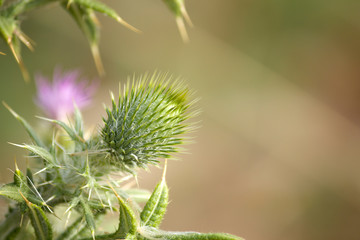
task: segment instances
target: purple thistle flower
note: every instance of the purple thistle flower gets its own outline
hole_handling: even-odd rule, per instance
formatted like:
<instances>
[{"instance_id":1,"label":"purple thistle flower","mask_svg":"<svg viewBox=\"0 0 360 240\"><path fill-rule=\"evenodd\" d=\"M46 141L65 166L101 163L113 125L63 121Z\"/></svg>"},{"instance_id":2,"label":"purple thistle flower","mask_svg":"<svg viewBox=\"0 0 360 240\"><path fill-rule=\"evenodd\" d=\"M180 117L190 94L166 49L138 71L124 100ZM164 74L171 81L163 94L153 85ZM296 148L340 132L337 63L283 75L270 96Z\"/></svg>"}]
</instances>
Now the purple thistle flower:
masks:
<instances>
[{"instance_id":1,"label":"purple thistle flower","mask_svg":"<svg viewBox=\"0 0 360 240\"><path fill-rule=\"evenodd\" d=\"M97 81L90 84L88 80L82 79L78 82L79 76L79 71L72 71L61 73L60 69L56 68L54 72L53 81L51 82L45 77L41 75L36 76L35 78L37 89L36 103L49 117L60 120L64 120L65 119L74 112L74 103L80 109L88 105L91 101L92 96L93 96L98 85Z\"/></svg>"}]
</instances>

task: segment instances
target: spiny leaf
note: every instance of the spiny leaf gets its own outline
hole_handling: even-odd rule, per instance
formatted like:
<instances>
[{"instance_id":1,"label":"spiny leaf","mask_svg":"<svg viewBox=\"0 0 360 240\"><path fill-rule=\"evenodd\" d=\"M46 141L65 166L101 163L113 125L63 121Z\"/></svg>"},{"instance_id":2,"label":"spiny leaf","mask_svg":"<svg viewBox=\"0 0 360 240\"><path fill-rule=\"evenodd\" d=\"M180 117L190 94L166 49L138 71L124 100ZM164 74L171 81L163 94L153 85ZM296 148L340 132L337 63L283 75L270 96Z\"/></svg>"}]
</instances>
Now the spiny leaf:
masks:
<instances>
[{"instance_id":1,"label":"spiny leaf","mask_svg":"<svg viewBox=\"0 0 360 240\"><path fill-rule=\"evenodd\" d=\"M98 1L94 0L73 0L73 2L85 7L102 13L116 20L120 19L119 18L118 14L113 9Z\"/></svg>"},{"instance_id":2,"label":"spiny leaf","mask_svg":"<svg viewBox=\"0 0 360 240\"><path fill-rule=\"evenodd\" d=\"M22 172L20 170L15 161L15 169L13 179L14 177L14 182L12 183L6 184L1 187L0 188L0 195L16 201L20 203L24 203L23 197L21 196L26 196L26 198L39 205L43 205L43 201L39 198L35 196L28 184L28 182L26 178Z\"/></svg>"},{"instance_id":3,"label":"spiny leaf","mask_svg":"<svg viewBox=\"0 0 360 240\"><path fill-rule=\"evenodd\" d=\"M13 33L16 27L16 20L11 17L6 16L4 13L0 12L0 32L5 42L9 44L9 40L10 42L13 35Z\"/></svg>"},{"instance_id":4,"label":"spiny leaf","mask_svg":"<svg viewBox=\"0 0 360 240\"><path fill-rule=\"evenodd\" d=\"M6 184L1 187L0 188L0 195L11 199L21 203L21 202L25 202L19 193L20 189L20 186L18 186L14 183L8 183L10 184Z\"/></svg>"},{"instance_id":5,"label":"spiny leaf","mask_svg":"<svg viewBox=\"0 0 360 240\"><path fill-rule=\"evenodd\" d=\"M143 226L146 226L158 228L165 214L168 203L168 188L165 180L166 164L165 164L163 176L161 182L157 185L152 194L150 198L147 202L142 211L140 215L140 218Z\"/></svg>"},{"instance_id":6,"label":"spiny leaf","mask_svg":"<svg viewBox=\"0 0 360 240\"><path fill-rule=\"evenodd\" d=\"M34 154L45 160L45 161L53 166L56 166L55 159L53 155L46 149L42 147L34 145L22 144L24 145L14 144L12 142L12 145L20 147L28 150Z\"/></svg>"},{"instance_id":7,"label":"spiny leaf","mask_svg":"<svg viewBox=\"0 0 360 240\"><path fill-rule=\"evenodd\" d=\"M37 117L43 120L48 121L54 123L58 125L65 130L65 131L69 136L72 140L77 141L75 142L85 143L85 141L82 137L78 135L76 131L70 127L65 123L61 121L47 118L41 117Z\"/></svg>"},{"instance_id":8,"label":"spiny leaf","mask_svg":"<svg viewBox=\"0 0 360 240\"><path fill-rule=\"evenodd\" d=\"M102 3L98 1L94 0L73 0L73 2L75 2L85 7L96 11L104 14L114 19L126 27L136 32L140 32L140 31L123 20L116 12L116 11Z\"/></svg>"},{"instance_id":9,"label":"spiny leaf","mask_svg":"<svg viewBox=\"0 0 360 240\"><path fill-rule=\"evenodd\" d=\"M182 39L185 43L189 42L189 37L186 29L185 24L182 17L176 17L176 22L180 35Z\"/></svg>"},{"instance_id":10,"label":"spiny leaf","mask_svg":"<svg viewBox=\"0 0 360 240\"><path fill-rule=\"evenodd\" d=\"M16 161L15 160L15 165L14 180L14 184L19 187L21 191L27 191L29 190L27 186L27 180L23 173L20 170L17 165Z\"/></svg>"},{"instance_id":11,"label":"spiny leaf","mask_svg":"<svg viewBox=\"0 0 360 240\"><path fill-rule=\"evenodd\" d=\"M181 36L184 42L188 42L189 38L185 27L184 18L191 28L193 26L192 22L186 10L184 0L163 0L164 2L168 7L175 15L177 25Z\"/></svg>"},{"instance_id":12,"label":"spiny leaf","mask_svg":"<svg viewBox=\"0 0 360 240\"><path fill-rule=\"evenodd\" d=\"M95 11L102 13L112 18L113 18L126 27L136 32L140 32L138 30L123 20L113 9L98 1L94 0L73 0L68 2L64 1L62 4L65 10L71 15L78 25L88 40L90 45L91 51L98 71L101 76L105 75L103 66L99 52L98 46L99 40L99 24L94 12Z\"/></svg>"},{"instance_id":13,"label":"spiny leaf","mask_svg":"<svg viewBox=\"0 0 360 240\"><path fill-rule=\"evenodd\" d=\"M9 111L20 123L25 129L30 137L34 142L36 145L41 146L43 147L44 145L40 139L37 134L26 120L15 112L14 110L3 101L3 104Z\"/></svg>"},{"instance_id":14,"label":"spiny leaf","mask_svg":"<svg viewBox=\"0 0 360 240\"><path fill-rule=\"evenodd\" d=\"M21 72L26 83L30 81L30 77L28 72L23 61L21 54L21 47L20 43L16 37L15 37L11 39L10 40L8 43L11 50L17 62Z\"/></svg>"},{"instance_id":15,"label":"spiny leaf","mask_svg":"<svg viewBox=\"0 0 360 240\"><path fill-rule=\"evenodd\" d=\"M54 2L59 2L59 0L27 0L26 3L27 1L26 5L24 5L22 13L24 13L33 10L37 8L39 8Z\"/></svg>"},{"instance_id":16,"label":"spiny leaf","mask_svg":"<svg viewBox=\"0 0 360 240\"><path fill-rule=\"evenodd\" d=\"M135 235L138 225L135 215L131 209L122 199L117 193L113 187L109 184L109 185L113 191L117 198L119 202L119 225L118 230L112 235L115 237L124 239L128 235Z\"/></svg>"},{"instance_id":17,"label":"spiny leaf","mask_svg":"<svg viewBox=\"0 0 360 240\"><path fill-rule=\"evenodd\" d=\"M242 240L244 239L230 234L222 233L208 233L186 232L179 232L165 231L159 230L155 228L145 226L140 228L139 227L139 231L140 235L148 239L157 240L212 240Z\"/></svg>"},{"instance_id":18,"label":"spiny leaf","mask_svg":"<svg viewBox=\"0 0 360 240\"><path fill-rule=\"evenodd\" d=\"M168 7L176 16L180 16L181 17L182 15L181 6L185 5L184 4L184 0L163 0L164 2Z\"/></svg>"},{"instance_id":19,"label":"spiny leaf","mask_svg":"<svg viewBox=\"0 0 360 240\"><path fill-rule=\"evenodd\" d=\"M84 214L87 225L90 231L93 238L94 240L95 238L95 231L96 227L94 215L92 211L90 206L89 205L82 196L81 198L80 196L80 204L82 207Z\"/></svg>"},{"instance_id":20,"label":"spiny leaf","mask_svg":"<svg viewBox=\"0 0 360 240\"><path fill-rule=\"evenodd\" d=\"M128 234L125 239L126 240L139 240L139 239L136 235L130 234Z\"/></svg>"},{"instance_id":21,"label":"spiny leaf","mask_svg":"<svg viewBox=\"0 0 360 240\"><path fill-rule=\"evenodd\" d=\"M32 184L30 183L34 183L34 180L32 172L30 168L28 166L26 172L26 176L27 184L30 185Z\"/></svg>"},{"instance_id":22,"label":"spiny leaf","mask_svg":"<svg viewBox=\"0 0 360 240\"><path fill-rule=\"evenodd\" d=\"M80 200L81 197L73 197L70 202L69 205L69 206L65 212L66 213L77 206L79 204Z\"/></svg>"},{"instance_id":23,"label":"spiny leaf","mask_svg":"<svg viewBox=\"0 0 360 240\"><path fill-rule=\"evenodd\" d=\"M23 0L21 1L14 1L10 2L9 6L7 6L4 10L3 8L2 14L8 17L11 17L15 19L15 17L24 12L25 9L27 4L33 0Z\"/></svg>"},{"instance_id":24,"label":"spiny leaf","mask_svg":"<svg viewBox=\"0 0 360 240\"><path fill-rule=\"evenodd\" d=\"M29 209L29 216L33 227L35 231L36 236L38 240L52 240L52 227L44 211L38 206L34 204L27 200L25 196L21 194L21 191L20 193L25 201Z\"/></svg>"},{"instance_id":25,"label":"spiny leaf","mask_svg":"<svg viewBox=\"0 0 360 240\"><path fill-rule=\"evenodd\" d=\"M86 37L89 43L97 69L100 75L104 75L104 71L100 55L98 50L99 36L99 27L97 23L97 20L94 14L92 9L84 7L79 4L72 1L70 4L63 2L63 6L66 11L70 14L78 25L81 30Z\"/></svg>"},{"instance_id":26,"label":"spiny leaf","mask_svg":"<svg viewBox=\"0 0 360 240\"><path fill-rule=\"evenodd\" d=\"M21 47L19 39L16 37L15 30L19 32L21 32L19 27L15 18L11 16L12 15L8 16L4 12L0 12L0 33L12 52L19 66L25 80L29 81L30 78L21 56ZM17 1L20 2L22 1Z\"/></svg>"},{"instance_id":27,"label":"spiny leaf","mask_svg":"<svg viewBox=\"0 0 360 240\"><path fill-rule=\"evenodd\" d=\"M21 187L16 185L15 183L8 183L10 184L6 184L1 187L0 188L0 196L3 196L16 201L20 203L24 203L24 200L19 191L21 191ZM32 202L40 206L45 204L44 203L44 202L33 194L28 190L21 193L24 196Z\"/></svg>"}]
</instances>

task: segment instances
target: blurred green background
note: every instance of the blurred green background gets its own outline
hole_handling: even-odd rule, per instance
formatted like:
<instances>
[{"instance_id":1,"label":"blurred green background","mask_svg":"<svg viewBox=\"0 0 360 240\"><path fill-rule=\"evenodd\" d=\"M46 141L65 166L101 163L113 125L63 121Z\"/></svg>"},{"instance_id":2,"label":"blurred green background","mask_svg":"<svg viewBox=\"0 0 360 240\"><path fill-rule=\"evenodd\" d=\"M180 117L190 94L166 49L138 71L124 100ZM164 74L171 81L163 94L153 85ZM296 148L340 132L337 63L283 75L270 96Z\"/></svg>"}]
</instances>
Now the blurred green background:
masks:
<instances>
[{"instance_id":1,"label":"blurred green background","mask_svg":"<svg viewBox=\"0 0 360 240\"><path fill-rule=\"evenodd\" d=\"M168 230L183 230L228 232L253 240L280 240L359 239L360 205L360 66L360 0L331 1L313 0L186 0L187 9L196 27L189 30L190 44L184 44L179 35L172 15L160 0L108 0L107 4L115 8L125 20L142 30L144 34L135 34L108 18L101 16L102 30L100 49L107 74L91 107L84 111L88 127L95 127L101 123L102 103L109 104L109 88L116 93L119 81L124 83L127 76L157 69L183 76L201 99L201 127L196 133L196 143L188 146L188 154L180 154L181 160L169 162L168 177L171 202L162 228ZM56 65L68 70L78 68L91 79L97 75L86 39L69 16L58 7L48 7L33 12L24 20L23 28L37 44L35 53L24 50L24 61L32 74L40 72L50 76ZM33 104L35 92L34 82L25 85L17 65L6 45L2 41L0 49L9 56L0 56L0 97L37 127L41 127L41 121L33 116L41 114ZM0 107L1 182L10 181L11 173L7 168L14 168L14 156L24 166L24 153L6 142L22 143L28 141L25 132L4 107ZM160 178L161 170L153 168L150 173L140 172L140 186L151 189ZM1 204L4 212L5 204L3 200Z\"/></svg>"}]
</instances>

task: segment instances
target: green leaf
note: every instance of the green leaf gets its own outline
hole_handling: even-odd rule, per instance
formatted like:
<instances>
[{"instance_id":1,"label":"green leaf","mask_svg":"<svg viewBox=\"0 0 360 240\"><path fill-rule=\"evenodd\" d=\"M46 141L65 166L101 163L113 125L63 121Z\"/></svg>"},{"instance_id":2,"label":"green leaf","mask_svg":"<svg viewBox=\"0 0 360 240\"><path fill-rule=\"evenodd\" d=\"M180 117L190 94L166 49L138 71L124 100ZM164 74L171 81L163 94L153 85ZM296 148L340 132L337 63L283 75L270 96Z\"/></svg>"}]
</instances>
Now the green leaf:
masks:
<instances>
[{"instance_id":1,"label":"green leaf","mask_svg":"<svg viewBox=\"0 0 360 240\"><path fill-rule=\"evenodd\" d=\"M116 233L116 236L123 237L124 237L125 233L135 234L137 226L135 216L133 212L131 210L128 205L126 205L124 201L123 201L119 198L120 209L119 210L119 228Z\"/></svg>"},{"instance_id":2,"label":"green leaf","mask_svg":"<svg viewBox=\"0 0 360 240\"><path fill-rule=\"evenodd\" d=\"M46 149L42 147L34 145L22 144L24 145L13 144L13 145L29 150L29 151L43 159L50 164L55 166L56 165L54 156Z\"/></svg>"},{"instance_id":3,"label":"green leaf","mask_svg":"<svg viewBox=\"0 0 360 240\"><path fill-rule=\"evenodd\" d=\"M164 240L242 240L244 239L230 234L224 233L208 233L186 232L182 232L164 231L156 229L156 228L144 226L144 227L139 228L138 232L139 232L141 236L146 238L148 239L157 240L155 239Z\"/></svg>"},{"instance_id":4,"label":"green leaf","mask_svg":"<svg viewBox=\"0 0 360 240\"><path fill-rule=\"evenodd\" d=\"M119 202L119 225L118 229L113 235L113 237L124 239L129 235L135 235L137 230L138 224L135 215L131 209L122 199L111 185L110 185Z\"/></svg>"},{"instance_id":5,"label":"green leaf","mask_svg":"<svg viewBox=\"0 0 360 240\"><path fill-rule=\"evenodd\" d=\"M14 19L10 17L5 16L4 17L2 13L0 16L0 32L5 41L6 42L8 43L11 38L16 27L16 23L15 19Z\"/></svg>"},{"instance_id":6,"label":"green leaf","mask_svg":"<svg viewBox=\"0 0 360 240\"><path fill-rule=\"evenodd\" d=\"M24 0L20 1L12 1L9 6L6 7L3 11L3 15L14 18L25 11L26 5L32 0Z\"/></svg>"},{"instance_id":7,"label":"green leaf","mask_svg":"<svg viewBox=\"0 0 360 240\"><path fill-rule=\"evenodd\" d=\"M114 19L121 24L131 30L139 33L140 31L125 21L118 15L116 11L104 4L98 1L94 0L73 0L73 2L78 4L84 8L87 9L96 11L100 13L102 13Z\"/></svg>"},{"instance_id":8,"label":"green leaf","mask_svg":"<svg viewBox=\"0 0 360 240\"><path fill-rule=\"evenodd\" d=\"M22 195L22 196L26 203L28 207L29 211L29 216L33 227L35 231L36 236L38 240L52 240L52 227L44 211L38 206L30 202Z\"/></svg>"},{"instance_id":9,"label":"green leaf","mask_svg":"<svg viewBox=\"0 0 360 240\"><path fill-rule=\"evenodd\" d=\"M37 117L43 120L48 121L52 123L54 123L58 125L65 130L65 131L69 136L72 140L83 143L85 142L83 138L82 138L77 134L75 130L70 127L65 123L61 121L47 118L41 117Z\"/></svg>"},{"instance_id":10,"label":"green leaf","mask_svg":"<svg viewBox=\"0 0 360 240\"><path fill-rule=\"evenodd\" d=\"M24 203L24 199L23 196L35 203L41 206L43 202L43 201L34 195L31 189L28 184L28 182L26 178L22 172L19 169L15 163L16 168L14 174L14 182L12 183L6 184L1 187L0 188L0 195L16 201L20 203Z\"/></svg>"},{"instance_id":11,"label":"green leaf","mask_svg":"<svg viewBox=\"0 0 360 240\"><path fill-rule=\"evenodd\" d=\"M73 1L69 4L65 2L62 4L64 8L73 18L87 39L90 45L91 50L97 69L100 75L104 75L104 70L98 48L99 38L99 26L98 21L94 13L93 9L80 5L80 3L76 3Z\"/></svg>"},{"instance_id":12,"label":"green leaf","mask_svg":"<svg viewBox=\"0 0 360 240\"><path fill-rule=\"evenodd\" d=\"M27 180L24 175L20 170L15 161L15 167L14 178L14 184L19 187L21 191L28 191L27 182Z\"/></svg>"},{"instance_id":13,"label":"green leaf","mask_svg":"<svg viewBox=\"0 0 360 240\"><path fill-rule=\"evenodd\" d=\"M126 240L139 240L137 236L136 235L128 234L125 239Z\"/></svg>"},{"instance_id":14,"label":"green leaf","mask_svg":"<svg viewBox=\"0 0 360 240\"><path fill-rule=\"evenodd\" d=\"M182 16L182 13L181 8L184 4L184 0L163 0L164 2L173 13L177 16Z\"/></svg>"},{"instance_id":15,"label":"green leaf","mask_svg":"<svg viewBox=\"0 0 360 240\"><path fill-rule=\"evenodd\" d=\"M192 22L186 10L184 0L163 0L164 2L173 13L175 14L176 20L177 25L182 38L184 42L188 42L189 40L189 38L185 27L184 18L186 21L190 26L190 27L194 27L193 26Z\"/></svg>"},{"instance_id":16,"label":"green leaf","mask_svg":"<svg viewBox=\"0 0 360 240\"><path fill-rule=\"evenodd\" d=\"M85 8L80 5L76 3L72 3L69 5L64 2L63 4L63 8L71 15L87 38L91 46L92 45L97 45L99 40L99 30L94 17L93 12L91 9Z\"/></svg>"},{"instance_id":17,"label":"green leaf","mask_svg":"<svg viewBox=\"0 0 360 240\"><path fill-rule=\"evenodd\" d=\"M5 41L8 45L12 52L19 66L25 80L28 81L30 78L21 56L21 46L20 42L18 38L18 36L21 40L26 42L24 35L21 32L20 27L14 16L13 16L11 11L9 12L1 11L0 14L0 33ZM17 1L20 2L22 1Z\"/></svg>"},{"instance_id":18,"label":"green leaf","mask_svg":"<svg viewBox=\"0 0 360 240\"><path fill-rule=\"evenodd\" d=\"M24 6L23 10L22 14L23 13L39 8L52 3L54 2L58 2L60 0L31 0L26 2L28 3Z\"/></svg>"},{"instance_id":19,"label":"green leaf","mask_svg":"<svg viewBox=\"0 0 360 240\"><path fill-rule=\"evenodd\" d=\"M84 214L85 219L88 227L90 231L93 238L95 239L95 231L96 227L94 215L92 211L90 206L89 205L82 196L81 198L80 196L80 204L82 207Z\"/></svg>"},{"instance_id":20,"label":"green leaf","mask_svg":"<svg viewBox=\"0 0 360 240\"><path fill-rule=\"evenodd\" d=\"M141 32L126 22L117 14L115 10L100 2L95 0L72 0L70 1L64 1L62 4L65 10L71 15L78 25L81 30L84 34L88 40L95 63L95 64L100 75L104 75L104 70L98 47L99 39L99 23L95 15L95 11L102 13L114 19L126 27L136 32Z\"/></svg>"},{"instance_id":21,"label":"green leaf","mask_svg":"<svg viewBox=\"0 0 360 240\"><path fill-rule=\"evenodd\" d=\"M30 137L34 142L36 145L41 146L43 147L44 145L36 133L30 125L24 118L20 116L10 107L3 101L3 104L9 111L20 123L25 129Z\"/></svg>"},{"instance_id":22,"label":"green leaf","mask_svg":"<svg viewBox=\"0 0 360 240\"><path fill-rule=\"evenodd\" d=\"M26 174L27 178L26 176L27 184L30 185L31 185L32 182L34 185L34 181L32 172L30 168L28 167L27 166Z\"/></svg>"},{"instance_id":23,"label":"green leaf","mask_svg":"<svg viewBox=\"0 0 360 240\"><path fill-rule=\"evenodd\" d=\"M141 223L141 225L146 226L158 228L165 214L168 203L168 199L169 193L167 185L165 180L166 164L165 166L163 176L161 182L157 185L152 194L150 198L145 205L143 210L140 215Z\"/></svg>"},{"instance_id":24,"label":"green leaf","mask_svg":"<svg viewBox=\"0 0 360 240\"><path fill-rule=\"evenodd\" d=\"M40 206L43 205L43 201L31 193L30 189L26 191L21 191L21 187L16 185L15 183L8 183L10 184L6 184L1 187L0 188L0 196L3 196L16 201L20 203L24 203L24 199L23 199L22 195L26 197L27 199L31 200L31 202L35 203Z\"/></svg>"},{"instance_id":25,"label":"green leaf","mask_svg":"<svg viewBox=\"0 0 360 240\"><path fill-rule=\"evenodd\" d=\"M116 11L104 4L98 1L94 0L73 0L73 2L78 4L82 6L96 11L104 14L118 21L121 19L119 15L116 12Z\"/></svg>"},{"instance_id":26,"label":"green leaf","mask_svg":"<svg viewBox=\"0 0 360 240\"><path fill-rule=\"evenodd\" d=\"M6 184L1 187L0 190L0 195L11 199L21 203L21 202L25 202L19 193L20 189L20 186L18 186L14 183L9 183L11 184Z\"/></svg>"}]
</instances>

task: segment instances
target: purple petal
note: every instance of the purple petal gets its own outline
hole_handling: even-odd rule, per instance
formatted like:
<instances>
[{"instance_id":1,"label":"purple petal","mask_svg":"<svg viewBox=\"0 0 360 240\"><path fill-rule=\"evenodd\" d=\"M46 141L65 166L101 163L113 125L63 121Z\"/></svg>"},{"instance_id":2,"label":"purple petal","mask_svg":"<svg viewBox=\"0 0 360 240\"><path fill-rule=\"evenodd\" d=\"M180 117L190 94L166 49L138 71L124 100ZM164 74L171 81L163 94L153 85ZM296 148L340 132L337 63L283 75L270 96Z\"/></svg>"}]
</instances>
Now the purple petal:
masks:
<instances>
[{"instance_id":1,"label":"purple petal","mask_svg":"<svg viewBox=\"0 0 360 240\"><path fill-rule=\"evenodd\" d=\"M53 81L51 84L46 78L41 75L36 76L37 94L36 103L47 115L53 118L60 119L66 118L67 116L72 114L74 110L74 103L80 108L87 106L91 101L92 96L93 96L98 85L96 82L90 84L88 80L84 79L77 82L79 78L79 71L72 71L61 73L60 69L56 67L53 77Z\"/></svg>"}]
</instances>

